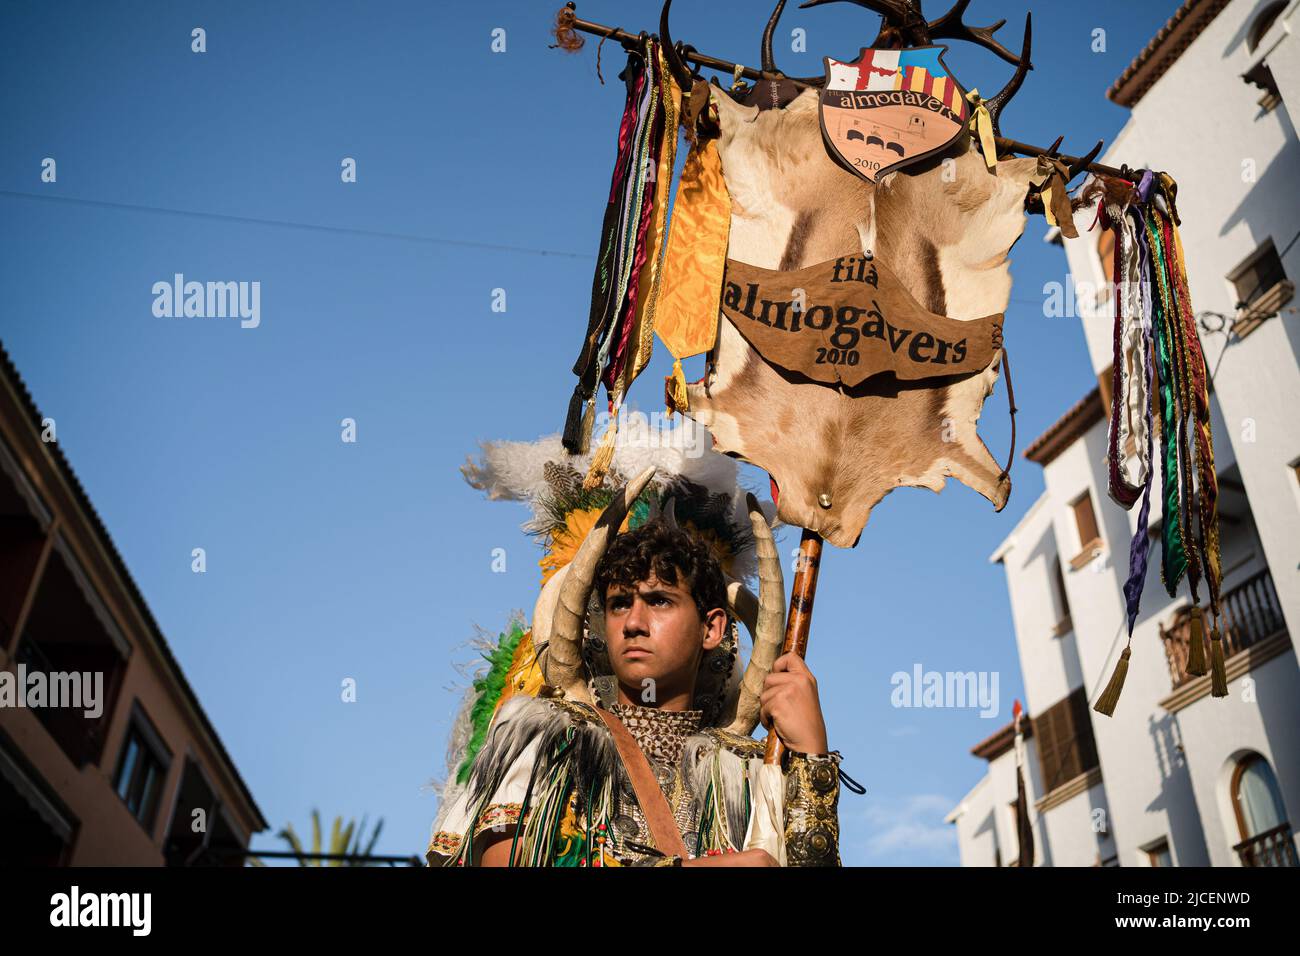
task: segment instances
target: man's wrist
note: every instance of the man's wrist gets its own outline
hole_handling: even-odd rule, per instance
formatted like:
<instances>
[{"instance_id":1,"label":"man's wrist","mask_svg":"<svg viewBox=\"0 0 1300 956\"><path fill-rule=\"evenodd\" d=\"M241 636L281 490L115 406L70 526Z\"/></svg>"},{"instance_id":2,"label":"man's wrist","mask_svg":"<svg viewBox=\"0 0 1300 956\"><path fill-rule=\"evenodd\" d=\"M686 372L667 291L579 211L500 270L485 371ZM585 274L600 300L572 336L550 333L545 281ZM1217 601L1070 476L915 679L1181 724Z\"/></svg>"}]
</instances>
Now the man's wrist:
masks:
<instances>
[{"instance_id":1,"label":"man's wrist","mask_svg":"<svg viewBox=\"0 0 1300 956\"><path fill-rule=\"evenodd\" d=\"M820 750L802 751L796 748L787 746L786 751L793 756L814 761L823 761L833 759L838 760L843 758L839 751L831 751L824 745Z\"/></svg>"}]
</instances>

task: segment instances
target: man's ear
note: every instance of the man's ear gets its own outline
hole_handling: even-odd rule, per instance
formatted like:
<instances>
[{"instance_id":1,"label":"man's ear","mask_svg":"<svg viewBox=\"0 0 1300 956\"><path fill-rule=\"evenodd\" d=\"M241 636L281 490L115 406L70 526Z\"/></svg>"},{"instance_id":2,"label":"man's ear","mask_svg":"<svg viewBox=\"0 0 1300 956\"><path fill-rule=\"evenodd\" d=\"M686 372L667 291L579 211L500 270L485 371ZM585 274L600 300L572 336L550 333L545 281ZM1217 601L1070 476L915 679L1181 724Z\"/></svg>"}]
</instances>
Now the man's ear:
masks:
<instances>
[{"instance_id":1,"label":"man's ear","mask_svg":"<svg viewBox=\"0 0 1300 956\"><path fill-rule=\"evenodd\" d=\"M709 651L718 647L726 636L727 628L727 612L722 608L714 608L705 615L703 622L705 629L702 646L704 651Z\"/></svg>"}]
</instances>

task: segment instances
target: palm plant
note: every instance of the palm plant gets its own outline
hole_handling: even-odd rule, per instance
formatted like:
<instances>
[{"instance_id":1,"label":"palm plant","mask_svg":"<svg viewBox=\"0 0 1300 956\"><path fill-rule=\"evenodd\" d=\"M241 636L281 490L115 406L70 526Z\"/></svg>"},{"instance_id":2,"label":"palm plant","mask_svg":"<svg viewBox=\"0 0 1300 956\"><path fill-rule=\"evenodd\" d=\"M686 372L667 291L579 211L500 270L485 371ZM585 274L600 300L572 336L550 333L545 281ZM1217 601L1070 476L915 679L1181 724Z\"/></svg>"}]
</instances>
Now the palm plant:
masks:
<instances>
[{"instance_id":1,"label":"palm plant","mask_svg":"<svg viewBox=\"0 0 1300 956\"><path fill-rule=\"evenodd\" d=\"M354 819L344 824L342 816L336 816L333 821L327 850L322 848L322 826L318 809L313 809L311 816L312 826L312 841L310 851L306 851L291 822L277 833L277 837L285 841L296 856L300 866L369 866L364 858L371 856L383 826L382 817L376 824L368 839L365 837L367 818L363 817L359 827ZM319 858L323 853L336 858L323 860ZM265 865L255 858L249 861L254 865Z\"/></svg>"}]
</instances>

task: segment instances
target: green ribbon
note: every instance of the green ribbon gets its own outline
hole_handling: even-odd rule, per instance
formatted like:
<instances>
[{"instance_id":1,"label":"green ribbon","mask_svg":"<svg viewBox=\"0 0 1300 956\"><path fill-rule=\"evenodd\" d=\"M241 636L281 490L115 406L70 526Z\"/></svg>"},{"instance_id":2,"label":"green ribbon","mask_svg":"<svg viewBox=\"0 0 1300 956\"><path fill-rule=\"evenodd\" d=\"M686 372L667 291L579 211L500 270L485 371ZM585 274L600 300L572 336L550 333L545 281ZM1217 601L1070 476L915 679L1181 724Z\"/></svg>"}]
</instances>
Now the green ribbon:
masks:
<instances>
[{"instance_id":1,"label":"green ribbon","mask_svg":"<svg viewBox=\"0 0 1300 956\"><path fill-rule=\"evenodd\" d=\"M1156 367L1161 414L1161 432L1163 519L1161 536L1162 580L1169 595L1175 597L1177 586L1188 568L1188 559L1182 535L1177 433L1179 419L1177 386L1173 364L1172 332L1163 287L1158 281L1151 295L1156 348ZM1147 223L1148 238L1157 270L1167 276L1166 254L1159 229L1155 228L1154 214L1149 213Z\"/></svg>"}]
</instances>

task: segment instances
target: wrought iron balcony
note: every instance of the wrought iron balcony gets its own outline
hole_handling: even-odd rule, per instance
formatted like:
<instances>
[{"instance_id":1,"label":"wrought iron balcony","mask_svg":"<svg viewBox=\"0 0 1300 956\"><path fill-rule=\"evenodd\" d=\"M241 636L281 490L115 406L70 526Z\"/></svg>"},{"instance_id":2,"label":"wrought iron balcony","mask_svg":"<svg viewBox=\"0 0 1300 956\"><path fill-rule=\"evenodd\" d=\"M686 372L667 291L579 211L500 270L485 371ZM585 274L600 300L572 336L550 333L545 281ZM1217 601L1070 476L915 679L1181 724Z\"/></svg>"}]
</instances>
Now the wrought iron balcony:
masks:
<instances>
[{"instance_id":1,"label":"wrought iron balcony","mask_svg":"<svg viewBox=\"0 0 1300 956\"><path fill-rule=\"evenodd\" d=\"M1295 867L1299 865L1296 848L1289 823L1285 823L1257 835L1234 846L1234 851L1238 853L1242 866L1249 867Z\"/></svg>"},{"instance_id":2,"label":"wrought iron balcony","mask_svg":"<svg viewBox=\"0 0 1300 956\"><path fill-rule=\"evenodd\" d=\"M1269 570L1265 568L1221 595L1221 628L1225 661L1238 653L1286 631L1285 621ZM1174 689L1194 678L1186 674L1191 626L1189 606L1178 611L1171 625L1160 629ZM1209 653L1209 617L1207 612L1206 654Z\"/></svg>"}]
</instances>

